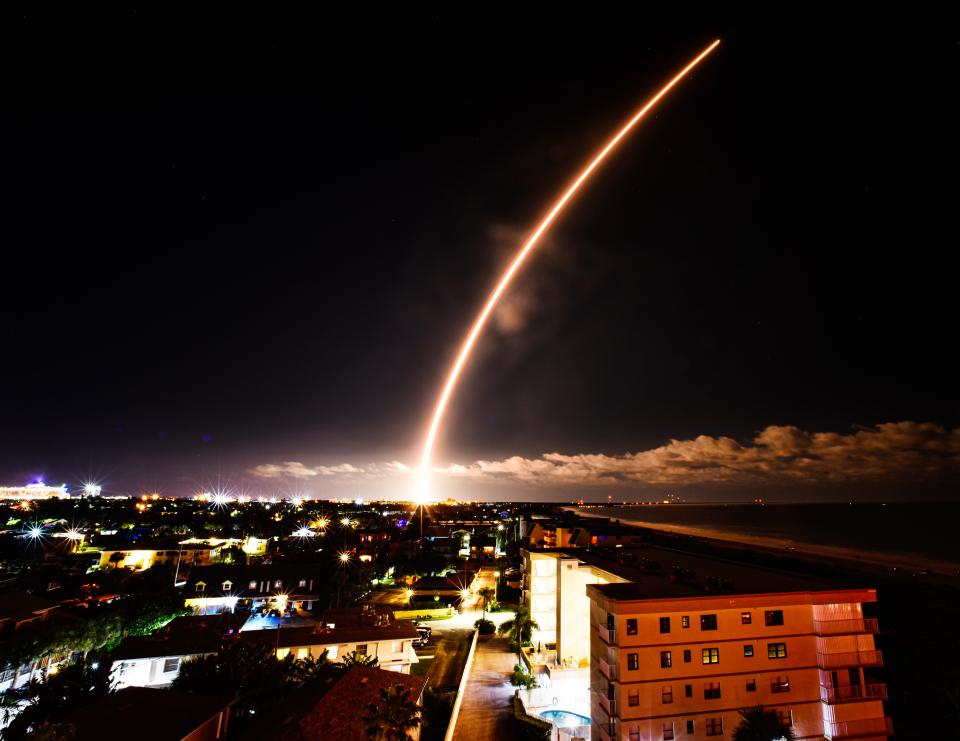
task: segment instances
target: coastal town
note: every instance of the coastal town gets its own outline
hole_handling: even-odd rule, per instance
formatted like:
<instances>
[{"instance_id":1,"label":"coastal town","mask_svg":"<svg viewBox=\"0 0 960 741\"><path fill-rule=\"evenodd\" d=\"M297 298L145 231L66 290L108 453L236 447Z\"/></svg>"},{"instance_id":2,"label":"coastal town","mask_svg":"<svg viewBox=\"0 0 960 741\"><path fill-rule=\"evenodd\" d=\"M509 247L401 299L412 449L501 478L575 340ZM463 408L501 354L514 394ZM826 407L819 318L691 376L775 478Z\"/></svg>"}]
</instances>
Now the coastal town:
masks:
<instances>
[{"instance_id":1,"label":"coastal town","mask_svg":"<svg viewBox=\"0 0 960 741\"><path fill-rule=\"evenodd\" d=\"M792 554L723 551L716 542L635 528L564 505L447 502L416 506L394 502L324 501L301 497L253 499L222 492L199 492L193 498L107 497L90 485L74 493L39 483L3 489L2 576L0 641L3 738L121 738L134 723L141 738L248 739L282 728L282 738L388 738L397 729L413 738L658 739L713 738L764 720L751 717L748 709L761 707L798 738L887 738L893 734L876 588L857 582L856 573L799 564Z\"/></svg>"}]
</instances>

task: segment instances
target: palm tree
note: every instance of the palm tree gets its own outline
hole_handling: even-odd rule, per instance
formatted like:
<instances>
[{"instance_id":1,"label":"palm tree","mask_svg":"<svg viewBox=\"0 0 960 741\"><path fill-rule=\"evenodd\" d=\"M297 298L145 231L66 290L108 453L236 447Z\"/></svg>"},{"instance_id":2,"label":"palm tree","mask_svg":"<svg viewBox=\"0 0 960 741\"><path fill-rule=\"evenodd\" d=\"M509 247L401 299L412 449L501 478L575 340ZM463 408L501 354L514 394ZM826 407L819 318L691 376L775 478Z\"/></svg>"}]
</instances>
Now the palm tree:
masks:
<instances>
[{"instance_id":1,"label":"palm tree","mask_svg":"<svg viewBox=\"0 0 960 741\"><path fill-rule=\"evenodd\" d=\"M363 654L359 654L355 651L343 655L339 663L344 667L356 666L378 667L378 661L377 657Z\"/></svg>"},{"instance_id":2,"label":"palm tree","mask_svg":"<svg viewBox=\"0 0 960 741\"><path fill-rule=\"evenodd\" d=\"M399 684L390 689L381 688L379 702L368 704L364 717L365 730L369 739L376 741L407 741L410 737L410 733L422 724L421 710L411 697L409 689Z\"/></svg>"},{"instance_id":3,"label":"palm tree","mask_svg":"<svg viewBox=\"0 0 960 741\"><path fill-rule=\"evenodd\" d=\"M539 628L538 624L532 617L530 613L529 608L524 605L520 605L516 608L514 618L501 623L498 629L499 634L510 637L511 646L515 645L519 656L521 650L521 646L531 640L532 631Z\"/></svg>"},{"instance_id":4,"label":"palm tree","mask_svg":"<svg viewBox=\"0 0 960 741\"><path fill-rule=\"evenodd\" d=\"M795 741L796 737L792 728L788 725L782 723L776 711L766 709L762 706L740 710L741 721L733 733L733 741Z\"/></svg>"},{"instance_id":5,"label":"palm tree","mask_svg":"<svg viewBox=\"0 0 960 741\"><path fill-rule=\"evenodd\" d=\"M496 590L491 587L484 587L478 590L478 594L483 601L483 616L485 619L485 612L489 605L494 599L496 595Z\"/></svg>"}]
</instances>

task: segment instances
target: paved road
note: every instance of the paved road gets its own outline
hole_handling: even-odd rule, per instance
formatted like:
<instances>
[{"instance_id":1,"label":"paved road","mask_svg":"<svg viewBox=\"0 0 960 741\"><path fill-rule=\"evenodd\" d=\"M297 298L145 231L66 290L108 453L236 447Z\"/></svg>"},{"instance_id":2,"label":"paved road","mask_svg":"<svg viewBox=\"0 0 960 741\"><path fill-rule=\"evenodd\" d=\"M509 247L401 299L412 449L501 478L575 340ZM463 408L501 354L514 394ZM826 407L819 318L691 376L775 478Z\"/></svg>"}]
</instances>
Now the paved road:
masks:
<instances>
[{"instance_id":1,"label":"paved road","mask_svg":"<svg viewBox=\"0 0 960 741\"><path fill-rule=\"evenodd\" d=\"M433 662L429 669L430 686L437 688L446 688L459 686L473 631L461 628L445 627L438 628L436 622L431 624L434 628L431 639L426 646L417 649L418 656L433 657Z\"/></svg>"},{"instance_id":2,"label":"paved road","mask_svg":"<svg viewBox=\"0 0 960 741\"><path fill-rule=\"evenodd\" d=\"M408 605L408 600L405 588L395 587L397 588L375 590L371 593L369 601L374 604L386 605L398 609L405 609Z\"/></svg>"},{"instance_id":3,"label":"paved road","mask_svg":"<svg viewBox=\"0 0 960 741\"><path fill-rule=\"evenodd\" d=\"M462 703L454 735L457 741L476 741L503 740L513 738L513 704L514 688L508 681L516 661L516 655L508 649L506 639L496 638L485 642L478 642Z\"/></svg>"}]
</instances>

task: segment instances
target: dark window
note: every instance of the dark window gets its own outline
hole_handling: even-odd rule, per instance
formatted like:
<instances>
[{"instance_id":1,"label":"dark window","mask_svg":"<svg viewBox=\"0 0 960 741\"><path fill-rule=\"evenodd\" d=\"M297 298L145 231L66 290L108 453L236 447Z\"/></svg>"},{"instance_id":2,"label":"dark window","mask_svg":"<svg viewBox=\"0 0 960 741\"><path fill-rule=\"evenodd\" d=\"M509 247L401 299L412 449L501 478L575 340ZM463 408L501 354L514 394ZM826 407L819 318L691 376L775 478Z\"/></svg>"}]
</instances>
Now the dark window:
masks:
<instances>
[{"instance_id":1,"label":"dark window","mask_svg":"<svg viewBox=\"0 0 960 741\"><path fill-rule=\"evenodd\" d=\"M722 718L709 718L705 720L706 732L706 736L714 736L723 734Z\"/></svg>"},{"instance_id":2,"label":"dark window","mask_svg":"<svg viewBox=\"0 0 960 741\"><path fill-rule=\"evenodd\" d=\"M670 617L659 617L659 627L660 633L670 633Z\"/></svg>"},{"instance_id":3,"label":"dark window","mask_svg":"<svg viewBox=\"0 0 960 741\"><path fill-rule=\"evenodd\" d=\"M768 646L768 659L786 658L787 654L786 645L785 643L770 643Z\"/></svg>"},{"instance_id":4,"label":"dark window","mask_svg":"<svg viewBox=\"0 0 960 741\"><path fill-rule=\"evenodd\" d=\"M784 624L783 611L781 610L773 610L769 611L765 611L764 617L765 617L765 626L779 626Z\"/></svg>"},{"instance_id":5,"label":"dark window","mask_svg":"<svg viewBox=\"0 0 960 741\"><path fill-rule=\"evenodd\" d=\"M751 643L743 646L743 653L744 657L754 657L754 647Z\"/></svg>"},{"instance_id":6,"label":"dark window","mask_svg":"<svg viewBox=\"0 0 960 741\"><path fill-rule=\"evenodd\" d=\"M790 692L790 684L788 676L777 676L775 679L771 680L771 692L776 693Z\"/></svg>"},{"instance_id":7,"label":"dark window","mask_svg":"<svg viewBox=\"0 0 960 741\"><path fill-rule=\"evenodd\" d=\"M637 623L637 619L626 619L626 635L637 635L638 631Z\"/></svg>"},{"instance_id":8,"label":"dark window","mask_svg":"<svg viewBox=\"0 0 960 741\"><path fill-rule=\"evenodd\" d=\"M163 669L163 673L168 673L176 671L179 669L180 660L179 657L165 659Z\"/></svg>"},{"instance_id":9,"label":"dark window","mask_svg":"<svg viewBox=\"0 0 960 741\"><path fill-rule=\"evenodd\" d=\"M683 661L686 663L690 663L692 659L691 650L686 649L688 650L683 650Z\"/></svg>"},{"instance_id":10,"label":"dark window","mask_svg":"<svg viewBox=\"0 0 960 741\"><path fill-rule=\"evenodd\" d=\"M368 644L356 644L356 654L360 656L366 656L368 649Z\"/></svg>"},{"instance_id":11,"label":"dark window","mask_svg":"<svg viewBox=\"0 0 960 741\"><path fill-rule=\"evenodd\" d=\"M694 728L695 728L693 720L687 720L686 723L686 733L689 734L693 734L694 732Z\"/></svg>"},{"instance_id":12,"label":"dark window","mask_svg":"<svg viewBox=\"0 0 960 741\"><path fill-rule=\"evenodd\" d=\"M639 706L639 690L630 690L628 693L628 706Z\"/></svg>"},{"instance_id":13,"label":"dark window","mask_svg":"<svg viewBox=\"0 0 960 741\"><path fill-rule=\"evenodd\" d=\"M792 711L788 709L786 710L779 710L778 708L777 713L779 721L782 726L791 727L793 726Z\"/></svg>"},{"instance_id":14,"label":"dark window","mask_svg":"<svg viewBox=\"0 0 960 741\"><path fill-rule=\"evenodd\" d=\"M702 651L702 664L715 664L719 663L719 648L704 648Z\"/></svg>"},{"instance_id":15,"label":"dark window","mask_svg":"<svg viewBox=\"0 0 960 741\"><path fill-rule=\"evenodd\" d=\"M689 616L682 616L681 619L681 624L682 628L689 628L690 626L690 620Z\"/></svg>"},{"instance_id":16,"label":"dark window","mask_svg":"<svg viewBox=\"0 0 960 741\"><path fill-rule=\"evenodd\" d=\"M684 689L685 697L689 698L693 696L693 691L692 684L685 684Z\"/></svg>"},{"instance_id":17,"label":"dark window","mask_svg":"<svg viewBox=\"0 0 960 741\"><path fill-rule=\"evenodd\" d=\"M614 616L608 613L606 620L606 626L608 630L614 630Z\"/></svg>"},{"instance_id":18,"label":"dark window","mask_svg":"<svg viewBox=\"0 0 960 741\"><path fill-rule=\"evenodd\" d=\"M747 679L746 682L746 692L756 692L756 679Z\"/></svg>"},{"instance_id":19,"label":"dark window","mask_svg":"<svg viewBox=\"0 0 960 741\"><path fill-rule=\"evenodd\" d=\"M741 612L741 623L746 625L752 623L752 614L749 612Z\"/></svg>"},{"instance_id":20,"label":"dark window","mask_svg":"<svg viewBox=\"0 0 960 741\"><path fill-rule=\"evenodd\" d=\"M663 741L674 741L675 737L674 732L674 727L672 722L668 723L665 723L663 729Z\"/></svg>"},{"instance_id":21,"label":"dark window","mask_svg":"<svg viewBox=\"0 0 960 741\"><path fill-rule=\"evenodd\" d=\"M627 657L627 666L628 670L637 670L639 667L638 653L629 653Z\"/></svg>"},{"instance_id":22,"label":"dark window","mask_svg":"<svg viewBox=\"0 0 960 741\"><path fill-rule=\"evenodd\" d=\"M704 699L718 699L721 697L720 684L717 682L709 682L704 685Z\"/></svg>"},{"instance_id":23,"label":"dark window","mask_svg":"<svg viewBox=\"0 0 960 741\"><path fill-rule=\"evenodd\" d=\"M717 614L700 615L700 626L701 630L717 630Z\"/></svg>"},{"instance_id":24,"label":"dark window","mask_svg":"<svg viewBox=\"0 0 960 741\"><path fill-rule=\"evenodd\" d=\"M662 687L662 704L669 704L673 702L673 695L672 686Z\"/></svg>"},{"instance_id":25,"label":"dark window","mask_svg":"<svg viewBox=\"0 0 960 741\"><path fill-rule=\"evenodd\" d=\"M660 654L660 663L662 668L670 668L672 665L672 656L670 651L661 651Z\"/></svg>"}]
</instances>

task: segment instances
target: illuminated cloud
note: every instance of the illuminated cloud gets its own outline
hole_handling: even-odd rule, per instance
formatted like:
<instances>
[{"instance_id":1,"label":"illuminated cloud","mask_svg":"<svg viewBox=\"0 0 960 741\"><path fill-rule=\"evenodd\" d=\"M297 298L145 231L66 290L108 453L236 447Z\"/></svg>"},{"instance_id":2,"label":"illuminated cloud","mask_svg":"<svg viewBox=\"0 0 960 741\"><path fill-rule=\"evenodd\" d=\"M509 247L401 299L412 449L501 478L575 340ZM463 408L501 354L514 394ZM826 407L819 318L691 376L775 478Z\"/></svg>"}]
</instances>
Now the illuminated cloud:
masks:
<instances>
[{"instance_id":1,"label":"illuminated cloud","mask_svg":"<svg viewBox=\"0 0 960 741\"><path fill-rule=\"evenodd\" d=\"M316 466L310 467L300 462L294 461L287 461L279 464L261 464L252 469L250 473L260 478L271 479L291 478L304 480L319 476L324 477L345 477L363 474L364 470L347 463L331 466Z\"/></svg>"},{"instance_id":2,"label":"illuminated cloud","mask_svg":"<svg viewBox=\"0 0 960 741\"><path fill-rule=\"evenodd\" d=\"M950 430L936 424L905 421L854 428L850 433L806 432L794 426L770 426L759 432L749 443L726 437L699 436L689 440L672 440L657 448L621 455L548 453L532 458L515 456L499 460L478 460L468 464L456 463L434 469L435 475L475 483L524 485L534 487L765 484L832 484L859 481L924 481L960 472L960 429ZM331 480L396 479L405 490L417 468L397 461L362 465L311 466L290 461L279 464L261 464L250 472L265 479L327 477Z\"/></svg>"},{"instance_id":3,"label":"illuminated cloud","mask_svg":"<svg viewBox=\"0 0 960 741\"><path fill-rule=\"evenodd\" d=\"M675 440L654 449L622 455L549 453L536 458L513 457L496 461L480 460L467 466L455 465L442 470L446 475L484 480L511 480L532 485L585 485L648 484L655 485L728 484L839 483L867 480L927 479L960 469L960 430L948 430L936 424L904 421L854 429L851 433L809 433L792 426L769 426L748 443L741 443L731 438L702 436L689 440Z\"/></svg>"}]
</instances>

